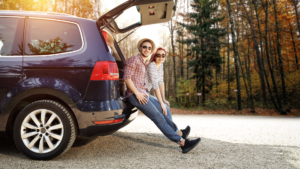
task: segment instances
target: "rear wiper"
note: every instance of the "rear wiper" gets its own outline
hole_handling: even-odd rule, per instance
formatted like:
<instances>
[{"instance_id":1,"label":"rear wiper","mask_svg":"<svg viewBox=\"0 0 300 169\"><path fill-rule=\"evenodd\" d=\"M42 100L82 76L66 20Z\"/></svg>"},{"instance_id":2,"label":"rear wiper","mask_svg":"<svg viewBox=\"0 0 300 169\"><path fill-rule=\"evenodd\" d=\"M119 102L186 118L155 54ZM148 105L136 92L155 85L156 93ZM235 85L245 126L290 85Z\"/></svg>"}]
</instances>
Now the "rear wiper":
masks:
<instances>
[{"instance_id":1,"label":"rear wiper","mask_svg":"<svg viewBox=\"0 0 300 169\"><path fill-rule=\"evenodd\" d=\"M141 27L138 27L138 28L134 30L123 38L119 41L116 43L119 43L130 35L138 29Z\"/></svg>"}]
</instances>

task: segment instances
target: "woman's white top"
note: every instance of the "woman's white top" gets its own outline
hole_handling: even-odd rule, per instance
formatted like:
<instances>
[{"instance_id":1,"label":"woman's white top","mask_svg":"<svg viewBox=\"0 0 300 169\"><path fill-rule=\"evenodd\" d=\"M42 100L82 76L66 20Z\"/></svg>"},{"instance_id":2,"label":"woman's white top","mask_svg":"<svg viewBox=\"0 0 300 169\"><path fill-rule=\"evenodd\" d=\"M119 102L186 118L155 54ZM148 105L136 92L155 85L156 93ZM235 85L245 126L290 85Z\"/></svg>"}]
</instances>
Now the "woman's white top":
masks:
<instances>
[{"instance_id":1,"label":"woman's white top","mask_svg":"<svg viewBox=\"0 0 300 169\"><path fill-rule=\"evenodd\" d=\"M150 93L151 88L153 88L153 90L157 90L155 89L159 88L159 85L164 84L163 77L163 64L161 64L159 70L158 68L154 62L150 62L147 67L145 81L146 87Z\"/></svg>"}]
</instances>

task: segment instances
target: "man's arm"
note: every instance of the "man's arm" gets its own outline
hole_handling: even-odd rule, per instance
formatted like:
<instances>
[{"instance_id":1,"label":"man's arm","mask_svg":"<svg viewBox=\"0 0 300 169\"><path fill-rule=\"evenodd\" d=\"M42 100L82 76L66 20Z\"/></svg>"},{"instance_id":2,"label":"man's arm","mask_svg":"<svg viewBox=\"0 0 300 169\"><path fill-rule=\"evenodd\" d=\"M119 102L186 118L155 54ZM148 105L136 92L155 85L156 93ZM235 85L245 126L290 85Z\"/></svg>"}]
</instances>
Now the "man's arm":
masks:
<instances>
[{"instance_id":1,"label":"man's arm","mask_svg":"<svg viewBox=\"0 0 300 169\"><path fill-rule=\"evenodd\" d=\"M139 101L140 105L142 102L144 105L147 104L148 100L146 99L147 95L145 95L139 92L133 83L131 79L128 79L124 80L127 86L136 96Z\"/></svg>"}]
</instances>

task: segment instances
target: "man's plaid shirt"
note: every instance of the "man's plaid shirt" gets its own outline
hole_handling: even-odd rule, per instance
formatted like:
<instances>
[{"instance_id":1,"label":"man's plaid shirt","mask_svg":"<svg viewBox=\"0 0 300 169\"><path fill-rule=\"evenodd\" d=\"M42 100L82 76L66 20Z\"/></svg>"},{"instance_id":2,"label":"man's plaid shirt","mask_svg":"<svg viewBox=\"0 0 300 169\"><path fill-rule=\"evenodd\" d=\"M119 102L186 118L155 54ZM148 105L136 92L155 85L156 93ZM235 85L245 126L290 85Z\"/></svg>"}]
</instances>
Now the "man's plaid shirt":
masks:
<instances>
[{"instance_id":1,"label":"man's plaid shirt","mask_svg":"<svg viewBox=\"0 0 300 169\"><path fill-rule=\"evenodd\" d=\"M124 80L129 79L131 79L134 85L137 89L140 92L147 95L149 98L149 95L145 86L145 82L146 70L147 65L144 62L144 60L140 54L137 55L132 57L127 60L126 60L125 64L124 75ZM126 98L130 96L130 95L134 93L129 89L127 88L125 95Z\"/></svg>"}]
</instances>

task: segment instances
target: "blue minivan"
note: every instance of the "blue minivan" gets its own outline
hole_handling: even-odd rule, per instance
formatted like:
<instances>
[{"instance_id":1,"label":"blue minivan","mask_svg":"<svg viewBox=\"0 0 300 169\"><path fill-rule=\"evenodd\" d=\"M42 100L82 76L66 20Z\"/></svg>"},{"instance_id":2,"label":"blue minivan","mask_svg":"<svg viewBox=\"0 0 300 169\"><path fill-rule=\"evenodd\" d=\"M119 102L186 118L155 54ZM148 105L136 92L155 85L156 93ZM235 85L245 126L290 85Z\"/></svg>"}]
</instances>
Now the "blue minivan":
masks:
<instances>
[{"instance_id":1,"label":"blue minivan","mask_svg":"<svg viewBox=\"0 0 300 169\"><path fill-rule=\"evenodd\" d=\"M137 115L137 109L125 101L124 96L126 87L123 78L124 57L114 37L118 34L127 32L144 25L167 22L173 15L174 4L173 0L130 0L113 9L102 16L96 21L65 14L41 12L11 11L0 11L0 134L13 137L16 146L24 155L37 160L46 160L54 158L66 152L73 144L77 135L84 136L98 136L110 134L130 123ZM124 28L120 29L115 19L123 12L132 7L136 8L141 20Z\"/></svg>"}]
</instances>

